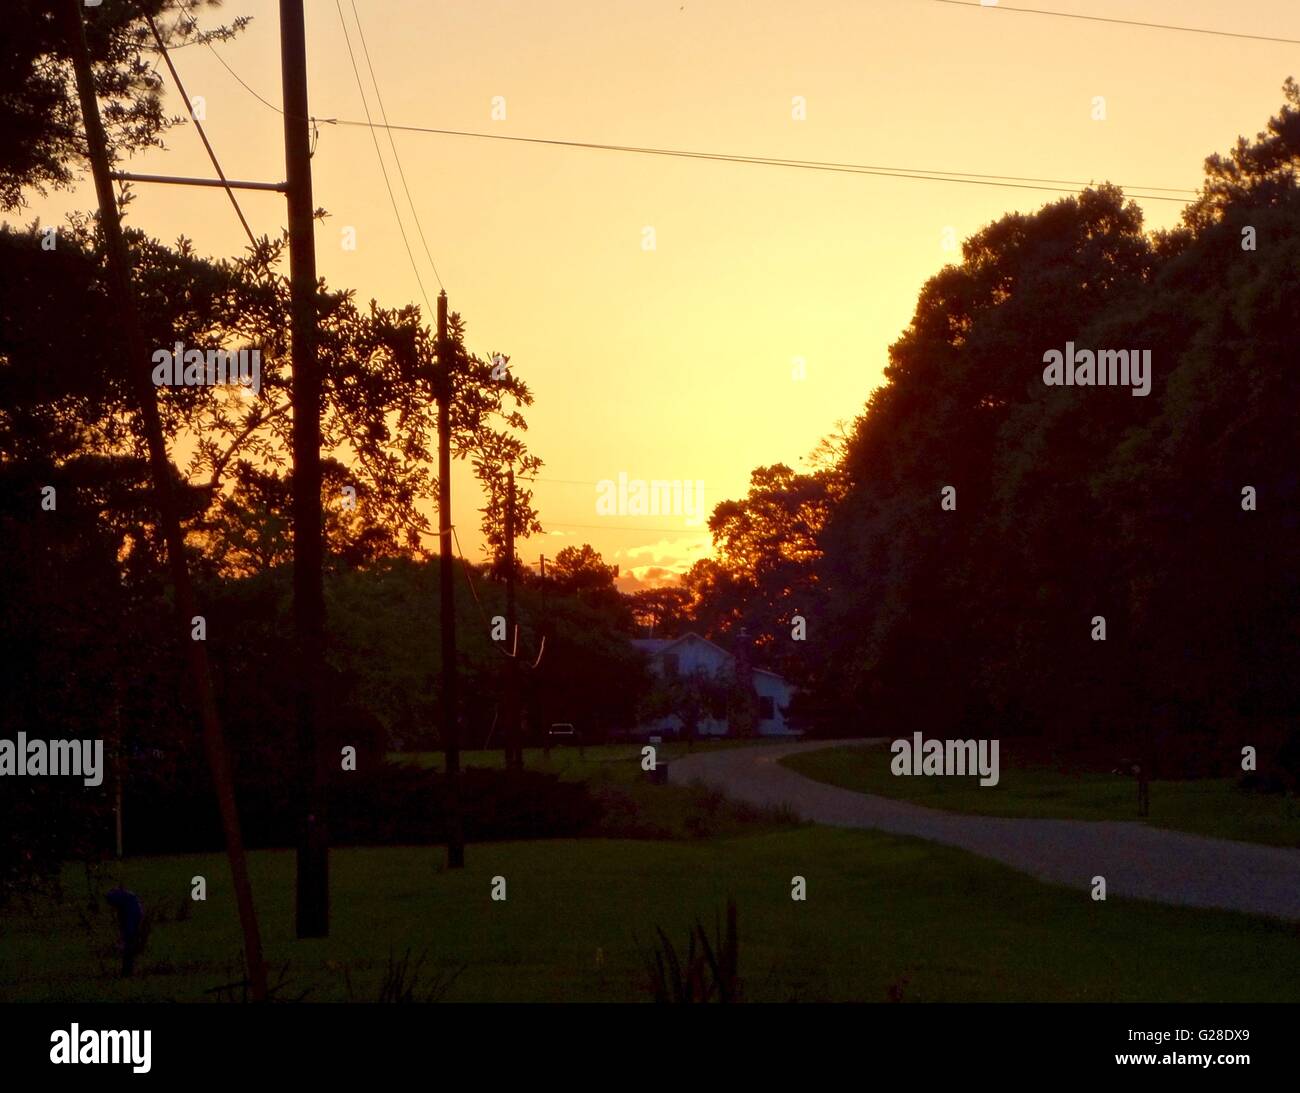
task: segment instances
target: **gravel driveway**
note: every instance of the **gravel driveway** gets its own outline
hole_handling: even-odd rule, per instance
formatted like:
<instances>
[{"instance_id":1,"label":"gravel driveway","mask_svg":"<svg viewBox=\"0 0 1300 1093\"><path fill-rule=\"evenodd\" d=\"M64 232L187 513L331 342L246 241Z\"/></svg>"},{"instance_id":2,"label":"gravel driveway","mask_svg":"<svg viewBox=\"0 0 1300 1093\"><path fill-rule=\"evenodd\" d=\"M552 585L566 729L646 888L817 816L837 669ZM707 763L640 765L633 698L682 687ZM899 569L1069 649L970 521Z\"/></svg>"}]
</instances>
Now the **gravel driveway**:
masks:
<instances>
[{"instance_id":1,"label":"gravel driveway","mask_svg":"<svg viewBox=\"0 0 1300 1093\"><path fill-rule=\"evenodd\" d=\"M1132 822L1014 819L955 814L819 783L777 763L778 758L799 752L844 745L846 741L816 741L701 752L672 760L667 771L670 783L701 782L722 789L729 797L764 806L787 805L802 818L833 826L874 829L916 837L959 848L1003 863L1042 880L1087 890L1095 876L1105 877L1107 894L1199 907L1227 909L1288 919L1300 919L1300 850L1269 847L1178 832Z\"/></svg>"}]
</instances>

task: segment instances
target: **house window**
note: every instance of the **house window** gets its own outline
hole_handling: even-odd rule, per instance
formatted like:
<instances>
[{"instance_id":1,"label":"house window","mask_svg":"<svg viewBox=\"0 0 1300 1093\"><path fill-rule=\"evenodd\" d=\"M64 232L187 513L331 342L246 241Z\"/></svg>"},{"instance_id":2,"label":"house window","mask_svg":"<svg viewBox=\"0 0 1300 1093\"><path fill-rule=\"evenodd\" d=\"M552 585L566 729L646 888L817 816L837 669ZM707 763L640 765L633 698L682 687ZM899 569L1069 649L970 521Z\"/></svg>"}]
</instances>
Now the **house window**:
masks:
<instances>
[{"instance_id":1,"label":"house window","mask_svg":"<svg viewBox=\"0 0 1300 1093\"><path fill-rule=\"evenodd\" d=\"M664 656L664 663L665 673L668 678L677 678L679 671L679 659L677 654L669 654Z\"/></svg>"},{"instance_id":2,"label":"house window","mask_svg":"<svg viewBox=\"0 0 1300 1093\"><path fill-rule=\"evenodd\" d=\"M759 711L760 719L764 721L769 721L775 718L774 702L772 698L768 696L760 696L759 701Z\"/></svg>"}]
</instances>

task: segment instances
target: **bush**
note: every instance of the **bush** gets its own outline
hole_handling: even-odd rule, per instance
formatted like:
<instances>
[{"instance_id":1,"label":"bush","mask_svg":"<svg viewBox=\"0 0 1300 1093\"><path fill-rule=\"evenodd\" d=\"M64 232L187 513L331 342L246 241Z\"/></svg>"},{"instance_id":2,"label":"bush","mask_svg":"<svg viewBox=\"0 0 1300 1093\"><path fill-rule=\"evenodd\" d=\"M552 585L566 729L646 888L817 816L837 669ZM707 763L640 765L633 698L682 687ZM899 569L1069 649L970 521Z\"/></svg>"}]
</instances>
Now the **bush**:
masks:
<instances>
[{"instance_id":1,"label":"bush","mask_svg":"<svg viewBox=\"0 0 1300 1093\"><path fill-rule=\"evenodd\" d=\"M739 1001L741 992L739 973L739 947L736 904L728 898L726 909L726 927L716 922L713 942L698 919L690 934L684 958L680 956L662 928L656 927L659 945L645 957L650 991L655 1001L662 1003L726 1003Z\"/></svg>"},{"instance_id":2,"label":"bush","mask_svg":"<svg viewBox=\"0 0 1300 1093\"><path fill-rule=\"evenodd\" d=\"M436 844L447 839L446 777L441 774L409 766L383 764L368 770L340 773L328 790L328 818L331 846ZM475 841L576 836L598 822L603 809L582 784L561 781L557 775L531 771L502 771L470 768L462 772L459 786L464 838ZM224 847L216 802L203 770L192 770L170 779L136 778L127 790L124 808L124 841L127 854L210 852ZM294 846L297 840L298 818L293 792L286 793L285 773L273 777L240 781L237 792L244 842L251 848Z\"/></svg>"}]
</instances>

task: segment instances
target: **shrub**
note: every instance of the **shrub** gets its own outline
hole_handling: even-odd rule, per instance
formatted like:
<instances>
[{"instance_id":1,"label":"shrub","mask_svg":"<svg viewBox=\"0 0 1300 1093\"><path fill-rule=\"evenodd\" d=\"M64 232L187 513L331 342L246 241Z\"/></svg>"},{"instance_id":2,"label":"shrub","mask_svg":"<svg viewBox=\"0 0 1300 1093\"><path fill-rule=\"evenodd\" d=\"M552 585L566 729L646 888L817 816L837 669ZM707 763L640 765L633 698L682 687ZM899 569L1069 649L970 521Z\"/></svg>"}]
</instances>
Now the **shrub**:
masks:
<instances>
[{"instance_id":1,"label":"shrub","mask_svg":"<svg viewBox=\"0 0 1300 1093\"><path fill-rule=\"evenodd\" d=\"M327 804L331 846L436 844L447 839L446 776L405 765L382 764L371 769L341 774L329 788ZM532 771L506 771L469 768L461 774L459 790L464 836L471 841L575 837L598 822L602 809L583 784L561 781L557 775ZM128 854L206 852L221 850L223 843L215 797L203 771L193 769L170 778L136 778L126 792L124 807L124 844ZM240 782L236 790L244 839L251 849L296 845L299 820L292 793L285 793L285 772Z\"/></svg>"},{"instance_id":2,"label":"shrub","mask_svg":"<svg viewBox=\"0 0 1300 1093\"><path fill-rule=\"evenodd\" d=\"M646 958L650 988L656 1003L736 1002L740 1000L740 982L738 974L738 946L737 913L734 900L727 901L725 933L717 921L712 944L702 924L697 921L689 936L686 958L682 961L662 928L656 927L660 945Z\"/></svg>"}]
</instances>

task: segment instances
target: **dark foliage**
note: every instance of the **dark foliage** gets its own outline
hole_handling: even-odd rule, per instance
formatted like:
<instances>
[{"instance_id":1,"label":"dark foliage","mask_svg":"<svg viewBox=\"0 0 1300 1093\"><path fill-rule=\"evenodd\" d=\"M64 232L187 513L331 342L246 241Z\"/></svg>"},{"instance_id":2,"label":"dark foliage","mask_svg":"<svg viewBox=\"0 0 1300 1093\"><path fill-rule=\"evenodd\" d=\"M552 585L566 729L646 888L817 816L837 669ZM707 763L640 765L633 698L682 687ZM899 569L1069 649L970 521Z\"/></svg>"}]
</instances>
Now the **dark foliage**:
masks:
<instances>
[{"instance_id":1,"label":"dark foliage","mask_svg":"<svg viewBox=\"0 0 1300 1093\"><path fill-rule=\"evenodd\" d=\"M1283 747L1300 709L1300 473L1295 456L1300 383L1294 334L1300 315L1300 87L1288 80L1285 106L1258 137L1206 162L1206 187L1175 232L1145 233L1139 207L1110 184L996 221L965 242L962 263L944 268L923 287L910 325L890 350L886 377L848 433L823 446L834 459L810 476L759 467L748 498L718 506L710 522L720 552L688 575L695 616L711 634L750 630L757 654L768 653L809 689L791 714L822 732L1029 736L1037 749L1113 766L1119 755L1139 755L1154 777L1240 773L1241 746L1258 748L1261 772L1297 762ZM1151 393L1135 398L1131 387L1050 387L1043 382L1044 353L1069 342L1085 347L1152 351ZM788 639L795 608L809 620L806 645ZM1093 617L1106 619L1106 641L1092 640ZM940 507L943 488L955 488L955 509Z\"/></svg>"},{"instance_id":2,"label":"dark foliage","mask_svg":"<svg viewBox=\"0 0 1300 1093\"><path fill-rule=\"evenodd\" d=\"M445 780L440 775L410 766L386 764L374 769L338 773L330 788L328 803L332 843L337 846L368 845L430 845L446 841ZM462 772L460 791L465 837L471 841L571 837L582 834L599 820L600 807L583 785L561 781L558 776L530 771L503 771L472 768ZM152 780L138 772L125 801L126 848L130 854L201 852L218 850L222 845L215 800L201 767L196 766ZM246 843L254 849L295 845L294 817L284 806L283 780L272 772L262 775L246 770L240 772L238 796Z\"/></svg>"},{"instance_id":3,"label":"dark foliage","mask_svg":"<svg viewBox=\"0 0 1300 1093\"><path fill-rule=\"evenodd\" d=\"M741 987L739 976L739 945L736 904L730 898L727 902L725 930L716 920L712 942L703 925L697 921L690 933L684 959L661 928L657 927L658 944L646 959L650 989L655 1001L662 1003L728 1003L740 1001Z\"/></svg>"}]
</instances>

